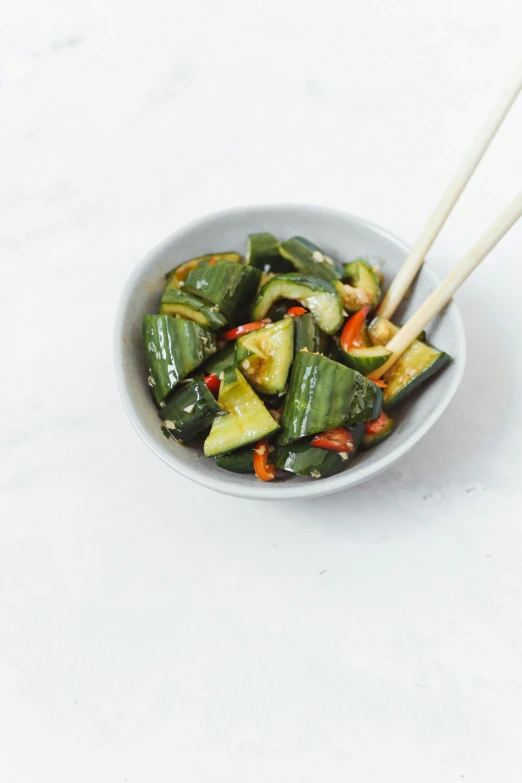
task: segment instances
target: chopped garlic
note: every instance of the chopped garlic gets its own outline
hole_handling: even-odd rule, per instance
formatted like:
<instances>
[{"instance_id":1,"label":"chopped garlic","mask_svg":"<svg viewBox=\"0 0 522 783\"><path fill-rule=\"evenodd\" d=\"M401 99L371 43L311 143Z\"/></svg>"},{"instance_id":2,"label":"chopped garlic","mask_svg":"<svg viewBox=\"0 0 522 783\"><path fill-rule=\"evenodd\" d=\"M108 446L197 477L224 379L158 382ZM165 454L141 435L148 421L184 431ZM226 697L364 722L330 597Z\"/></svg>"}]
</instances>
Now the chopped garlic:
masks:
<instances>
[{"instance_id":1,"label":"chopped garlic","mask_svg":"<svg viewBox=\"0 0 522 783\"><path fill-rule=\"evenodd\" d=\"M310 476L314 478L320 478L321 476L320 472L316 469L315 468L312 472L311 470Z\"/></svg>"}]
</instances>

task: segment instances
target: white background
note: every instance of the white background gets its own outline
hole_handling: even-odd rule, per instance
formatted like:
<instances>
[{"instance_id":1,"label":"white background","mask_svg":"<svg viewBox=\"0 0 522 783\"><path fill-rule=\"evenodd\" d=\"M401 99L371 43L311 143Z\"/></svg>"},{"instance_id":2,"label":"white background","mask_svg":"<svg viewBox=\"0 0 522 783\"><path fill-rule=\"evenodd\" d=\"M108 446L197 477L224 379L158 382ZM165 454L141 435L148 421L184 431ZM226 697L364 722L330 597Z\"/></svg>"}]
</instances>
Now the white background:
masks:
<instances>
[{"instance_id":1,"label":"white background","mask_svg":"<svg viewBox=\"0 0 522 783\"><path fill-rule=\"evenodd\" d=\"M169 2L0 0L0 426L0 779L6 783L245 783L520 782L522 701L521 361L522 224L514 228L458 295L469 342L469 365L456 399L432 432L396 466L373 482L321 501L265 504L220 497L175 475L142 445L125 418L115 386L111 350L113 318L121 284L140 257L169 232L199 214L235 204L294 201L331 205L376 221L412 242L521 55L522 10L518 0L348 1ZM435 269L444 274L519 189L522 181L522 103L518 101L430 255Z\"/></svg>"}]
</instances>

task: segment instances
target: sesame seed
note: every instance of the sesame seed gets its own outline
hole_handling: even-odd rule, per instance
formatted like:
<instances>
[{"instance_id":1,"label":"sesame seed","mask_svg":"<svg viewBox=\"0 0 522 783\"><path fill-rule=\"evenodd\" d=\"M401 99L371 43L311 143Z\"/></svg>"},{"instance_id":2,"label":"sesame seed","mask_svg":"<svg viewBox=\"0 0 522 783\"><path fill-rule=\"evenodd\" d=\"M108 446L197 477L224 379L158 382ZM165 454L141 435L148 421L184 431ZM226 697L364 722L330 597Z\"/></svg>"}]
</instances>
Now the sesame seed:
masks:
<instances>
[{"instance_id":1,"label":"sesame seed","mask_svg":"<svg viewBox=\"0 0 522 783\"><path fill-rule=\"evenodd\" d=\"M261 456L265 454L266 450L266 447L263 443L262 445L255 449L255 453L256 453Z\"/></svg>"},{"instance_id":2,"label":"sesame seed","mask_svg":"<svg viewBox=\"0 0 522 783\"><path fill-rule=\"evenodd\" d=\"M267 274L269 273L271 268L270 264L265 264L263 270L264 273Z\"/></svg>"},{"instance_id":3,"label":"sesame seed","mask_svg":"<svg viewBox=\"0 0 522 783\"><path fill-rule=\"evenodd\" d=\"M174 421L170 420L165 420L163 425L169 429L175 429L176 425Z\"/></svg>"},{"instance_id":4,"label":"sesame seed","mask_svg":"<svg viewBox=\"0 0 522 783\"><path fill-rule=\"evenodd\" d=\"M316 469L315 468L312 472L311 470L310 476L314 478L320 478L321 476L320 472Z\"/></svg>"},{"instance_id":5,"label":"sesame seed","mask_svg":"<svg viewBox=\"0 0 522 783\"><path fill-rule=\"evenodd\" d=\"M322 252L318 250L314 250L316 251L313 251L312 256L313 260L319 263L320 263L324 262L325 258Z\"/></svg>"},{"instance_id":6,"label":"sesame seed","mask_svg":"<svg viewBox=\"0 0 522 783\"><path fill-rule=\"evenodd\" d=\"M220 380L224 380L224 371L221 371L218 376Z\"/></svg>"},{"instance_id":7,"label":"sesame seed","mask_svg":"<svg viewBox=\"0 0 522 783\"><path fill-rule=\"evenodd\" d=\"M246 369L248 369L250 367L250 363L248 359L246 359L242 362L242 366Z\"/></svg>"},{"instance_id":8,"label":"sesame seed","mask_svg":"<svg viewBox=\"0 0 522 783\"><path fill-rule=\"evenodd\" d=\"M342 460L346 460L350 457L349 456L348 452L339 452L339 456L340 456Z\"/></svg>"},{"instance_id":9,"label":"sesame seed","mask_svg":"<svg viewBox=\"0 0 522 783\"><path fill-rule=\"evenodd\" d=\"M183 409L185 413L191 414L194 409L195 405L195 403L194 403L187 406Z\"/></svg>"},{"instance_id":10,"label":"sesame seed","mask_svg":"<svg viewBox=\"0 0 522 783\"><path fill-rule=\"evenodd\" d=\"M150 387L154 387L156 383L153 377L152 376L148 376L147 380L148 384Z\"/></svg>"},{"instance_id":11,"label":"sesame seed","mask_svg":"<svg viewBox=\"0 0 522 783\"><path fill-rule=\"evenodd\" d=\"M180 281L179 283L179 287L181 288L185 285L184 281Z\"/></svg>"}]
</instances>

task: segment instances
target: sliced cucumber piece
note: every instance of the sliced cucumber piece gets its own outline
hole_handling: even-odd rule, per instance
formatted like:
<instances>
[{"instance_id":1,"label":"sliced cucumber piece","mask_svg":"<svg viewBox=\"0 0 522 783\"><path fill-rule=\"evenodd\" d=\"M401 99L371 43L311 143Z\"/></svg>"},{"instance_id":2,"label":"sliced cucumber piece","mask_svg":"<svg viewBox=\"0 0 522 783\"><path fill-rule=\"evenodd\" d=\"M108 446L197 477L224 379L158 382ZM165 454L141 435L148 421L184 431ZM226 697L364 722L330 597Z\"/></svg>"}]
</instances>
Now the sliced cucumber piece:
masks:
<instances>
[{"instance_id":1,"label":"sliced cucumber piece","mask_svg":"<svg viewBox=\"0 0 522 783\"><path fill-rule=\"evenodd\" d=\"M214 331L223 328L227 323L226 318L221 314L216 306L207 304L198 298L180 289L167 286L162 296L160 311L162 315L179 316L193 321Z\"/></svg>"},{"instance_id":2,"label":"sliced cucumber piece","mask_svg":"<svg viewBox=\"0 0 522 783\"><path fill-rule=\"evenodd\" d=\"M350 428L355 446L355 451L342 453L312 446L310 444L312 438L307 438L279 447L276 452L275 464L277 468L301 475L310 476L314 478L325 478L336 474L347 468L352 462L360 446L363 437L365 425L361 423Z\"/></svg>"},{"instance_id":3,"label":"sliced cucumber piece","mask_svg":"<svg viewBox=\"0 0 522 783\"><path fill-rule=\"evenodd\" d=\"M361 450L367 450L381 443L389 437L395 428L395 422L392 418L388 417L386 424L378 433L369 433L365 432L363 438L361 446Z\"/></svg>"},{"instance_id":4,"label":"sliced cucumber piece","mask_svg":"<svg viewBox=\"0 0 522 783\"><path fill-rule=\"evenodd\" d=\"M383 403L386 410L391 408L400 402L410 393L439 370L446 366L451 360L450 356L434 347L417 339L412 344L403 354L397 362L384 374L383 379L387 385L383 393ZM387 344L400 329L391 322L381 317L376 317L370 324L368 328L370 336L374 344Z\"/></svg>"},{"instance_id":5,"label":"sliced cucumber piece","mask_svg":"<svg viewBox=\"0 0 522 783\"><path fill-rule=\"evenodd\" d=\"M241 255L234 251L228 251L228 252L209 254L191 259L181 264L169 272L166 276L168 281L168 285L174 288L179 288L181 283L183 283L190 272L203 262L207 262L213 259L217 261L221 260L225 260L237 263L241 263L242 259Z\"/></svg>"},{"instance_id":6,"label":"sliced cucumber piece","mask_svg":"<svg viewBox=\"0 0 522 783\"><path fill-rule=\"evenodd\" d=\"M207 375L212 374L218 375L227 368L235 365L235 346L234 341L225 345L225 347L219 350L213 355L205 361L201 368Z\"/></svg>"},{"instance_id":7,"label":"sliced cucumber piece","mask_svg":"<svg viewBox=\"0 0 522 783\"><path fill-rule=\"evenodd\" d=\"M220 407L231 415L215 418L211 431L204 444L204 455L209 456L218 456L242 447L274 433L279 429L279 425L270 414L262 402L240 372L235 368L228 368L224 373L220 388L218 400Z\"/></svg>"},{"instance_id":8,"label":"sliced cucumber piece","mask_svg":"<svg viewBox=\"0 0 522 783\"><path fill-rule=\"evenodd\" d=\"M192 321L183 319L175 319L167 315L145 315L143 319L143 336L147 357L149 375L148 380L157 404L161 403L178 383L202 363L205 359L216 351L214 333Z\"/></svg>"},{"instance_id":9,"label":"sliced cucumber piece","mask_svg":"<svg viewBox=\"0 0 522 783\"><path fill-rule=\"evenodd\" d=\"M187 443L203 431L210 428L215 417L227 414L220 407L202 379L196 379L180 386L174 393L165 407L160 410L160 416L165 427L179 440Z\"/></svg>"},{"instance_id":10,"label":"sliced cucumber piece","mask_svg":"<svg viewBox=\"0 0 522 783\"><path fill-rule=\"evenodd\" d=\"M263 273L291 271L293 266L281 255L279 241L271 234L266 232L262 233L250 234L247 239L246 263L261 270Z\"/></svg>"},{"instance_id":11,"label":"sliced cucumber piece","mask_svg":"<svg viewBox=\"0 0 522 783\"><path fill-rule=\"evenodd\" d=\"M350 313L356 312L364 306L369 305L374 308L380 300L381 296L381 288L378 276L369 263L360 258L356 260L344 265L344 273L342 287L342 296L345 309Z\"/></svg>"},{"instance_id":12,"label":"sliced cucumber piece","mask_svg":"<svg viewBox=\"0 0 522 783\"><path fill-rule=\"evenodd\" d=\"M311 313L307 313L293 318L294 324L294 349L296 354L300 351L305 348L312 353L324 353L327 346L328 339L324 332L315 324Z\"/></svg>"},{"instance_id":13,"label":"sliced cucumber piece","mask_svg":"<svg viewBox=\"0 0 522 783\"><path fill-rule=\"evenodd\" d=\"M322 355L301 351L294 360L289 386L281 418L282 428L278 442L283 445L305 436L319 433L332 428L351 425L358 422L378 418L382 409L382 392L376 385L357 372Z\"/></svg>"},{"instance_id":14,"label":"sliced cucumber piece","mask_svg":"<svg viewBox=\"0 0 522 783\"><path fill-rule=\"evenodd\" d=\"M386 410L390 409L400 402L409 394L437 372L449 364L451 357L447 354L426 343L416 340L393 366L384 374L383 379L388 385L383 392L383 403Z\"/></svg>"},{"instance_id":15,"label":"sliced cucumber piece","mask_svg":"<svg viewBox=\"0 0 522 783\"><path fill-rule=\"evenodd\" d=\"M294 327L293 318L287 318L239 337L236 341L235 356L236 364L256 391L268 395L272 395L282 392L285 388L294 353Z\"/></svg>"},{"instance_id":16,"label":"sliced cucumber piece","mask_svg":"<svg viewBox=\"0 0 522 783\"><path fill-rule=\"evenodd\" d=\"M371 322L368 327L368 334L371 340L371 344L376 345L386 345L398 332L400 327L394 324L390 321L380 316L376 316ZM422 342L426 342L426 333L423 329L416 339Z\"/></svg>"},{"instance_id":17,"label":"sliced cucumber piece","mask_svg":"<svg viewBox=\"0 0 522 783\"><path fill-rule=\"evenodd\" d=\"M189 273L185 281L184 291L197 296L204 300L216 305L229 321L233 321L243 306L253 298L257 290L261 272L256 268L224 260L215 262L202 262Z\"/></svg>"},{"instance_id":18,"label":"sliced cucumber piece","mask_svg":"<svg viewBox=\"0 0 522 783\"><path fill-rule=\"evenodd\" d=\"M272 305L279 299L288 299L295 300L311 312L315 322L322 330L329 334L335 333L341 325L343 320L342 307L340 297L333 286L326 281L316 277L301 275L294 272L275 276L265 284L259 292L253 310L253 320L260 320L265 317Z\"/></svg>"},{"instance_id":19,"label":"sliced cucumber piece","mask_svg":"<svg viewBox=\"0 0 522 783\"><path fill-rule=\"evenodd\" d=\"M253 448L249 448L249 449L237 451L216 457L216 464L221 468L232 472L244 474L254 473L254 466L253 461L254 453Z\"/></svg>"},{"instance_id":20,"label":"sliced cucumber piece","mask_svg":"<svg viewBox=\"0 0 522 783\"><path fill-rule=\"evenodd\" d=\"M349 352L344 351L339 345L339 349L336 355L336 359L343 364L359 372L363 375L368 375L386 362L392 354L385 346L375 346L353 349Z\"/></svg>"},{"instance_id":21,"label":"sliced cucumber piece","mask_svg":"<svg viewBox=\"0 0 522 783\"><path fill-rule=\"evenodd\" d=\"M318 277L334 284L342 276L337 270L332 259L324 255L320 249L308 240L301 237L294 237L285 241L280 244L280 252L282 256L288 260L297 273Z\"/></svg>"}]
</instances>

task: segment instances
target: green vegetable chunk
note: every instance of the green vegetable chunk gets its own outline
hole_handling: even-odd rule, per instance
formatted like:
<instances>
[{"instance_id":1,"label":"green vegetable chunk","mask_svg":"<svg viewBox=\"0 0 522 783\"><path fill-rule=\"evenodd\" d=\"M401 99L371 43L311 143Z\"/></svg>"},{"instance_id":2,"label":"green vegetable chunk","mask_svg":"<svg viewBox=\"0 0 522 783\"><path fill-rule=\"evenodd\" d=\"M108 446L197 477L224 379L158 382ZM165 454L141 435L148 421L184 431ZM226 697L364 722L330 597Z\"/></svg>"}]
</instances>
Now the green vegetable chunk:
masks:
<instances>
[{"instance_id":1,"label":"green vegetable chunk","mask_svg":"<svg viewBox=\"0 0 522 783\"><path fill-rule=\"evenodd\" d=\"M355 451L350 453L340 453L330 450L315 447L310 445L312 438L307 438L277 448L275 463L276 467L286 471L315 478L324 478L338 473L347 468L352 462L360 446L364 431L364 424L357 424L350 428L355 443Z\"/></svg>"},{"instance_id":2,"label":"green vegetable chunk","mask_svg":"<svg viewBox=\"0 0 522 783\"><path fill-rule=\"evenodd\" d=\"M230 415L214 419L211 431L204 444L204 455L209 456L217 456L240 448L267 436L278 430L279 426L240 372L235 368L228 368L224 373L220 388L218 400L220 407Z\"/></svg>"},{"instance_id":3,"label":"green vegetable chunk","mask_svg":"<svg viewBox=\"0 0 522 783\"><path fill-rule=\"evenodd\" d=\"M386 362L391 355L391 352L383 346L375 346L353 349L349 352L344 351L340 345L336 354L336 360L364 375L368 375Z\"/></svg>"},{"instance_id":4,"label":"green vegetable chunk","mask_svg":"<svg viewBox=\"0 0 522 783\"><path fill-rule=\"evenodd\" d=\"M285 387L293 357L294 325L292 318L287 318L239 337L236 341L235 356L236 364L256 391L268 395L273 395L283 391Z\"/></svg>"},{"instance_id":5,"label":"green vegetable chunk","mask_svg":"<svg viewBox=\"0 0 522 783\"><path fill-rule=\"evenodd\" d=\"M388 417L388 419L382 430L377 433L369 433L365 432L363 438L361 446L361 450L367 450L381 443L391 435L395 427L395 421L391 418Z\"/></svg>"},{"instance_id":6,"label":"green vegetable chunk","mask_svg":"<svg viewBox=\"0 0 522 783\"><path fill-rule=\"evenodd\" d=\"M191 320L214 331L222 328L227 324L227 320L219 311L215 305L209 305L198 298L180 289L167 285L161 300L160 314L175 316L178 315L189 320Z\"/></svg>"},{"instance_id":7,"label":"green vegetable chunk","mask_svg":"<svg viewBox=\"0 0 522 783\"><path fill-rule=\"evenodd\" d=\"M261 270L266 273L275 272L292 271L292 265L285 259L281 256L279 241L271 234L266 232L262 233L250 234L247 239L247 244L246 263Z\"/></svg>"},{"instance_id":8,"label":"green vegetable chunk","mask_svg":"<svg viewBox=\"0 0 522 783\"><path fill-rule=\"evenodd\" d=\"M259 292L253 310L253 320L262 320L275 302L280 299L295 300L311 312L315 322L322 330L329 334L334 334L340 327L343 321L342 307L340 297L335 288L325 280L316 277L302 275L294 273L288 273L275 276L266 282Z\"/></svg>"},{"instance_id":9,"label":"green vegetable chunk","mask_svg":"<svg viewBox=\"0 0 522 783\"><path fill-rule=\"evenodd\" d=\"M327 281L333 284L341 277L342 270L338 270L332 259L327 256L313 243L302 237L294 237L281 243L280 248L281 255L289 261L296 272L306 275L318 277Z\"/></svg>"},{"instance_id":10,"label":"green vegetable chunk","mask_svg":"<svg viewBox=\"0 0 522 783\"><path fill-rule=\"evenodd\" d=\"M314 322L313 317L309 312L302 315L294 317L294 341L296 354L305 348L312 353L318 352L324 353L327 346L328 339L323 331L319 329Z\"/></svg>"},{"instance_id":11,"label":"green vegetable chunk","mask_svg":"<svg viewBox=\"0 0 522 783\"><path fill-rule=\"evenodd\" d=\"M212 374L219 375L224 370L235 365L235 346L234 342L229 342L224 348L220 349L208 359L204 363L201 368L205 373L207 375Z\"/></svg>"},{"instance_id":12,"label":"green vegetable chunk","mask_svg":"<svg viewBox=\"0 0 522 783\"><path fill-rule=\"evenodd\" d=\"M394 365L384 374L383 379L387 385L383 393L383 403L386 410L391 409L437 372L447 366L451 360L450 356L427 343L415 340ZM389 321L381 317L376 317L368 327L370 337L376 345L386 343L398 332L399 328Z\"/></svg>"},{"instance_id":13,"label":"green vegetable chunk","mask_svg":"<svg viewBox=\"0 0 522 783\"><path fill-rule=\"evenodd\" d=\"M203 431L210 428L215 417L227 415L220 407L202 379L197 379L186 383L182 384L173 394L166 406L160 410L160 416L165 427L179 440L188 442Z\"/></svg>"},{"instance_id":14,"label":"green vegetable chunk","mask_svg":"<svg viewBox=\"0 0 522 783\"><path fill-rule=\"evenodd\" d=\"M241 263L242 259L241 255L234 251L228 251L221 253L207 254L200 257L193 258L181 264L169 272L166 276L170 286L176 288L180 288L190 271L196 268L200 263L209 261L213 259L217 261L221 260L225 260L237 263Z\"/></svg>"},{"instance_id":15,"label":"green vegetable chunk","mask_svg":"<svg viewBox=\"0 0 522 783\"><path fill-rule=\"evenodd\" d=\"M316 434L335 427L346 426L362 421L378 418L382 409L382 392L376 385L357 372L319 354L312 354L302 351L295 358L291 374L290 382L281 418L282 430L279 437L279 443L283 445L308 435Z\"/></svg>"},{"instance_id":16,"label":"green vegetable chunk","mask_svg":"<svg viewBox=\"0 0 522 783\"><path fill-rule=\"evenodd\" d=\"M210 262L201 263L189 273L185 281L184 291L194 295L217 306L229 321L233 321L244 305L254 297L261 277L261 272L254 267L226 261Z\"/></svg>"},{"instance_id":17,"label":"green vegetable chunk","mask_svg":"<svg viewBox=\"0 0 522 783\"><path fill-rule=\"evenodd\" d=\"M182 319L175 319L167 315L145 315L143 319L143 336L147 357L149 377L148 381L157 404L162 402L177 384L216 350L214 334L193 321Z\"/></svg>"},{"instance_id":18,"label":"green vegetable chunk","mask_svg":"<svg viewBox=\"0 0 522 783\"><path fill-rule=\"evenodd\" d=\"M253 462L254 452L252 448L238 451L216 457L216 464L221 468L236 473L245 474L254 473L254 466Z\"/></svg>"},{"instance_id":19,"label":"green vegetable chunk","mask_svg":"<svg viewBox=\"0 0 522 783\"><path fill-rule=\"evenodd\" d=\"M375 307L380 300L381 296L381 289L378 276L373 269L370 264L362 259L356 259L356 260L344 265L344 270L343 283L339 284L339 288L343 300L343 304L345 308L349 313L353 313L368 305Z\"/></svg>"}]
</instances>

